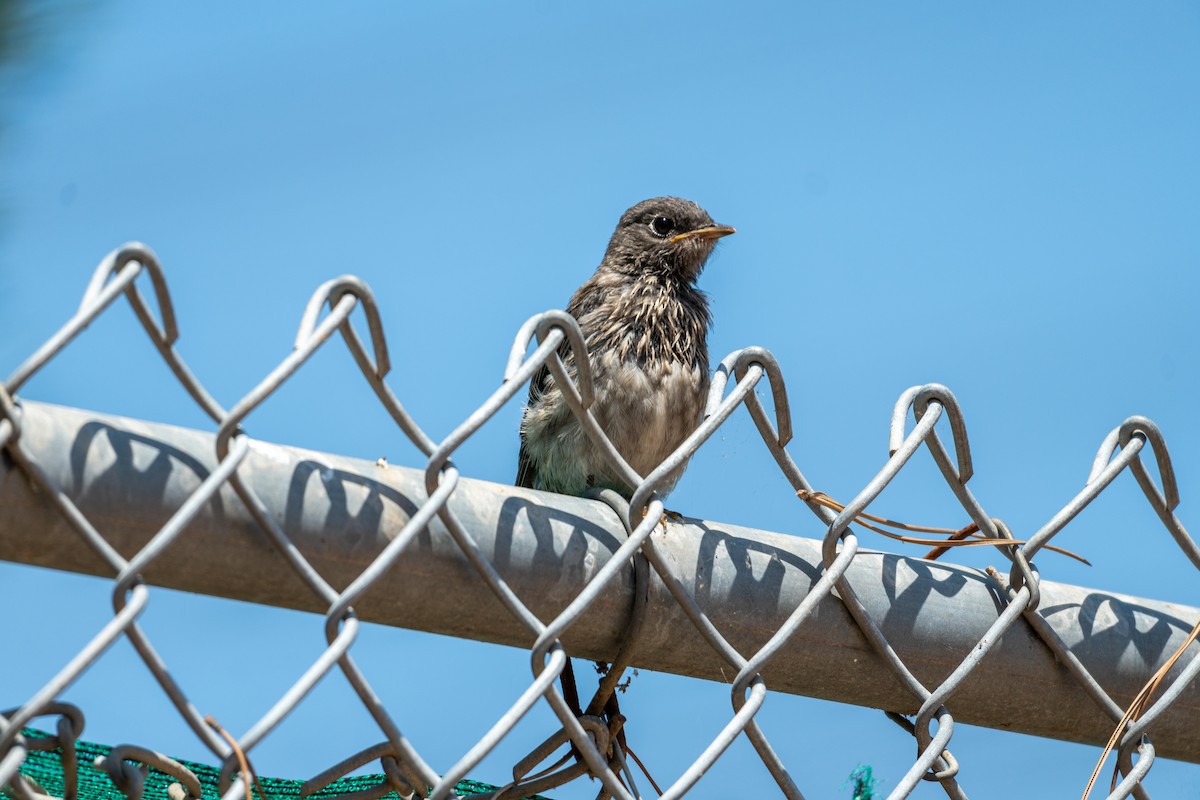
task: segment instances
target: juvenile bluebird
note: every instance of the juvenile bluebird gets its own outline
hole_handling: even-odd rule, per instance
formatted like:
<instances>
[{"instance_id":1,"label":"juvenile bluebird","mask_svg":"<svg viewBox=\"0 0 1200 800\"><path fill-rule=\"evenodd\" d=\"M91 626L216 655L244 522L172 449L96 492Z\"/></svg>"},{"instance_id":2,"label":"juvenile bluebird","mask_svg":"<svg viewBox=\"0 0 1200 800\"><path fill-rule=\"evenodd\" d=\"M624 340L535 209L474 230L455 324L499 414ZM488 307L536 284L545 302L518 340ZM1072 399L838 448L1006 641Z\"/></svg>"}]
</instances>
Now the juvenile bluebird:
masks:
<instances>
[{"instance_id":1,"label":"juvenile bluebird","mask_svg":"<svg viewBox=\"0 0 1200 800\"><path fill-rule=\"evenodd\" d=\"M735 232L735 228L715 224L709 214L694 202L674 197L660 197L637 203L622 215L598 269L574 294L565 310L578 321L585 338L595 391L593 414L617 450L640 476L646 477L700 425L710 381L707 334L711 321L707 296L696 287L699 276L718 239ZM593 488L610 488L629 498L633 491L607 464L574 417L548 369L543 368L533 380L522 423L517 485L578 496ZM670 474L658 493L665 496L681 476L684 466ZM574 376L574 354L566 353L564 361Z\"/></svg>"}]
</instances>

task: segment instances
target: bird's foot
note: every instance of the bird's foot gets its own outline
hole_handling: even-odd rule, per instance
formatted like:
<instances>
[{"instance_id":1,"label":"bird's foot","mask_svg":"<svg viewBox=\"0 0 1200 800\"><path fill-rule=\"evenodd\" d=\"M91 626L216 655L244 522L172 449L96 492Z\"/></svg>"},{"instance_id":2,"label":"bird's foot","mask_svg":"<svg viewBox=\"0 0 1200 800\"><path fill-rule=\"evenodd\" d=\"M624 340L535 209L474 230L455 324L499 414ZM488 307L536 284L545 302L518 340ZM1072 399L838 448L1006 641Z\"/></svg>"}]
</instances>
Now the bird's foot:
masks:
<instances>
[{"instance_id":1,"label":"bird's foot","mask_svg":"<svg viewBox=\"0 0 1200 800\"><path fill-rule=\"evenodd\" d=\"M664 508L659 523L664 525L668 522L679 524L683 523L686 518L681 513L669 510ZM642 516L643 520L648 514L648 508L643 509Z\"/></svg>"}]
</instances>

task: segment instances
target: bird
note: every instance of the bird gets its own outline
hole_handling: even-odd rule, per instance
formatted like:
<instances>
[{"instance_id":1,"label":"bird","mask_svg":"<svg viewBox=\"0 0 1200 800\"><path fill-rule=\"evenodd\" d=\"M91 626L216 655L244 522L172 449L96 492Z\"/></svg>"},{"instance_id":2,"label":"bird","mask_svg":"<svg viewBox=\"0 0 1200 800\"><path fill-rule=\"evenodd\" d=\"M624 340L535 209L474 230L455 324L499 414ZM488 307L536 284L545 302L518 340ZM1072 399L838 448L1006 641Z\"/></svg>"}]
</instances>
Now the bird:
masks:
<instances>
[{"instance_id":1,"label":"bird","mask_svg":"<svg viewBox=\"0 0 1200 800\"><path fill-rule=\"evenodd\" d=\"M676 197L657 197L637 203L622 214L596 271L572 296L565 310L578 322L584 337L594 387L593 415L614 446L638 475L645 478L700 425L710 383L707 335L712 323L708 297L696 284L719 239L735 232L733 227L715 224L710 214L694 202ZM629 499L636 487L628 485L586 435L548 369L544 366L533 378L520 429L517 486L579 496L596 489L612 489ZM680 465L656 488L664 498L677 483L686 465ZM574 378L576 354L564 345L560 352L569 373Z\"/></svg>"},{"instance_id":2,"label":"bird","mask_svg":"<svg viewBox=\"0 0 1200 800\"><path fill-rule=\"evenodd\" d=\"M637 203L622 214L598 268L572 295L566 310L580 325L587 354L573 353L565 342L558 352L573 380L578 356L588 358L595 395L591 409L599 425L629 466L643 479L659 466L701 423L710 382L707 335L712 323L708 298L696 284L719 239L735 232L733 227L715 224L710 214L694 202L676 197L657 197ZM588 437L545 364L531 379L529 399L522 416L516 485L575 496L610 488L630 500L636 487L628 485ZM564 699L576 718L582 715L574 669L569 657L560 676ZM685 464L678 466L655 489L664 498L681 477ZM615 694L608 697L605 714L620 713ZM627 748L623 728L618 735L621 746ZM605 672L608 665L597 661L598 671Z\"/></svg>"}]
</instances>

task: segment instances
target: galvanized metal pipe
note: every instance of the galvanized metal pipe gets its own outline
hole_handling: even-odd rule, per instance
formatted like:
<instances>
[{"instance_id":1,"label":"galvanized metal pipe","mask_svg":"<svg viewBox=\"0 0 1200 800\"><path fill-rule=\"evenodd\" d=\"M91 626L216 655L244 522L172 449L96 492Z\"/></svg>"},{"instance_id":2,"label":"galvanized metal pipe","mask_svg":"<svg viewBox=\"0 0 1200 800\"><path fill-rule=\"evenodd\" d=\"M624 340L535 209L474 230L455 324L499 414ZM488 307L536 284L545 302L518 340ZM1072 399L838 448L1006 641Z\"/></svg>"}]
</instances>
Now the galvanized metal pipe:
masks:
<instances>
[{"instance_id":1,"label":"galvanized metal pipe","mask_svg":"<svg viewBox=\"0 0 1200 800\"><path fill-rule=\"evenodd\" d=\"M215 467L214 436L206 433L24 400L21 444L126 558L132 557ZM426 496L422 471L257 442L239 471L281 522L294 543L333 587L347 586L402 527ZM570 603L621 542L624 531L612 510L598 502L464 479L449 503L506 581L544 621ZM820 541L690 519L655 532L655 543L710 618L738 650L748 657L767 641L805 596L822 571ZM936 684L963 660L1004 607L996 585L978 570L882 553L862 552L848 569L847 578L902 659L926 685ZM947 703L959 722L1094 744L1105 742L1113 726L1022 620L988 655ZM1196 608L1045 581L1038 613L1119 702L1130 699L1200 618ZM532 646L529 632L505 611L463 557L440 522L435 519L389 572L355 607L363 620L515 646ZM319 613L328 609L292 572L227 485L144 576L150 584ZM763 674L772 689L912 714L917 704L873 652L838 599L827 596ZM6 457L0 460L0 559L110 577L109 569ZM733 679L727 664L704 642L657 576L652 577L644 627L634 649L634 666L725 682ZM633 602L633 579L630 567L562 639L572 655L606 660L615 654ZM1200 687L1192 684L1150 729L1159 755L1200 763ZM824 533L803 514L796 515L815 537Z\"/></svg>"}]
</instances>

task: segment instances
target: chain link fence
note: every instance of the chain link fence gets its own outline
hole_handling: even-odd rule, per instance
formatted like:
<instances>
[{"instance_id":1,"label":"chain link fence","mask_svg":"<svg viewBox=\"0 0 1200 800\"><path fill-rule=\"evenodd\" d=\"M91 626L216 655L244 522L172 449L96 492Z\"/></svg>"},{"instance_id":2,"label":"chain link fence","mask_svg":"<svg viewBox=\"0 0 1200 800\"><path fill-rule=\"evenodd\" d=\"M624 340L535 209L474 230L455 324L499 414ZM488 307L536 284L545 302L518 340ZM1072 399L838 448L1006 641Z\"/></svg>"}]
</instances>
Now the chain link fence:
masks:
<instances>
[{"instance_id":1,"label":"chain link fence","mask_svg":"<svg viewBox=\"0 0 1200 800\"><path fill-rule=\"evenodd\" d=\"M293 351L229 410L216 402L176 349L178 327L163 271L150 249L133 243L110 254L97 268L76 314L0 386L0 444L10 464L97 558L111 579L115 613L91 641L37 692L0 716L0 784L20 800L34 800L46 789L25 776L35 752L59 747L65 777L60 797L71 800L81 794L75 744L83 725L80 711L59 701L65 689L122 637L132 644L183 719L220 765L214 784L224 800L237 800L259 791L249 757L327 673L341 674L379 727L382 743L334 765L300 787L299 796L314 796L364 764L378 762L382 774L375 785L356 783L340 796L366 799L390 794L439 800L469 794L509 798L532 796L587 777L600 781L600 798L684 797L739 736L746 737L786 798L802 798L798 765L786 766L756 716L768 697L767 668L817 620L817 607L838 603L909 699L886 715L914 737L916 757L889 797L906 798L924 781L936 782L951 799L967 797L952 747L955 696L1008 636L1031 636L1118 732L1114 741L1119 772L1110 797L1149 797L1142 783L1157 755L1147 729L1194 706L1200 659L1187 634L1195 619L1164 615L1170 632L1145 659L1144 678L1162 672L1133 715L1107 690L1094 654L1083 657L1043 609L1046 588L1033 559L1127 468L1186 558L1200 569L1200 551L1174 512L1180 496L1163 435L1151 420L1133 416L1103 438L1084 488L1027 540L1016 542L1003 521L990 516L967 487L974 470L961 408L946 386L913 386L899 397L891 416L890 459L844 507L815 492L786 448L793 431L781 368L767 350L746 347L723 358L715 372L703 423L669 459L643 478L628 502L612 492L596 494L623 528L610 556L587 575L555 616L537 614L481 545L477 520L466 521L455 501L469 491L452 458L459 447L525 389L529 378L545 365L555 377L588 435L625 474L633 474L594 421L588 370L569 376L561 355L569 348L585 366L583 337L572 318L555 310L532 317L516 334L503 381L489 398L443 441L433 441L410 416L385 380L391 365L376 300L362 280L345 275L319 287L304 311ZM38 415L17 396L24 384L123 294L180 384L213 422L213 467L136 553L127 558L81 509L30 442ZM326 647L258 722L236 737L226 733L195 706L138 622L151 594L143 575L171 544L189 536L189 526L230 489L309 595L307 605L324 609ZM422 498L380 551L339 591L296 539L246 463L256 444L246 432L250 415L338 333L384 409L425 457ZM470 566L474 583L487 588L531 645L532 679L518 700L456 763L441 771L423 757L356 661L352 648L361 625L355 606L391 570L416 557L414 543L436 523ZM712 437L739 406L745 406L782 474L826 530L811 587L760 646L748 651L696 593L696 576L682 573L665 537L653 535L674 525L655 488ZM982 579L994 599L993 620L940 683L923 680L851 578L864 555L856 529L871 504L921 447L929 449L949 489L973 522L950 539L996 546L1012 564L1007 575L991 569ZM688 623L727 669L732 711L723 729L675 781L652 792L637 775L624 739L616 689L634 664L652 581L663 588ZM598 691L578 712L557 683L569 659L561 640L622 581L632 601ZM550 707L562 726L515 766L513 783L498 788L463 781L537 703ZM145 773L130 766L139 763L174 778L167 793L177 800L206 794L193 768L144 748L126 747L102 756L101 763L128 798L141 796ZM1200 761L1195 738L1158 743L1164 753ZM31 722L54 717L55 730L42 738L32 733ZM159 309L156 316L136 283L145 274ZM350 323L357 307L365 319L365 338ZM1147 447L1157 466L1157 483L1142 459ZM0 532L1 557L19 561ZM756 390L766 383L772 408L765 406ZM937 432L945 417L949 444Z\"/></svg>"}]
</instances>

